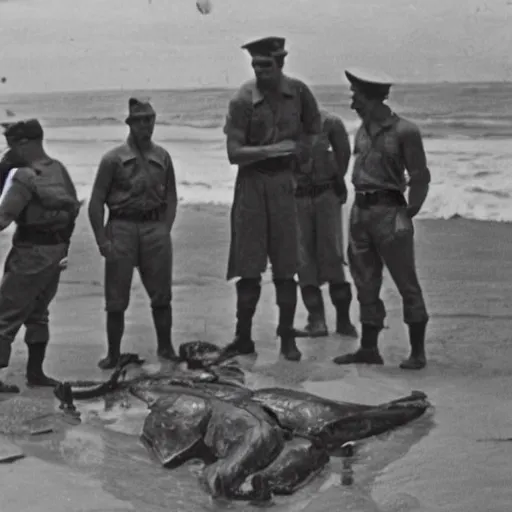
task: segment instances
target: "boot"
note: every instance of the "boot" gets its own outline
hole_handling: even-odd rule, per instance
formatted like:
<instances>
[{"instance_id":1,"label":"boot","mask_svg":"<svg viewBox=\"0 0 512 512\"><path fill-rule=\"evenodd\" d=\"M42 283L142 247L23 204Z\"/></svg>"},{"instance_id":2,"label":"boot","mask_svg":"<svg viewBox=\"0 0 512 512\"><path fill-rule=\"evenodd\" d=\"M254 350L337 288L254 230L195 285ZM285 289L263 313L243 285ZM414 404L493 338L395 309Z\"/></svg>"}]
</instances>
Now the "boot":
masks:
<instances>
[{"instance_id":1,"label":"boot","mask_svg":"<svg viewBox=\"0 0 512 512\"><path fill-rule=\"evenodd\" d=\"M358 334L356 329L350 319L350 306L352 299L351 285L346 282L344 283L331 283L329 289L332 302L336 310L336 332L341 335L350 337L357 338Z\"/></svg>"},{"instance_id":2,"label":"boot","mask_svg":"<svg viewBox=\"0 0 512 512\"><path fill-rule=\"evenodd\" d=\"M42 367L44 362L47 345L47 343L36 343L32 344L28 344L28 358L26 370L26 377L28 386L33 387L54 387L60 382L45 375Z\"/></svg>"},{"instance_id":3,"label":"boot","mask_svg":"<svg viewBox=\"0 0 512 512\"><path fill-rule=\"evenodd\" d=\"M4 382L3 379L0 379L0 394L4 393L8 394L12 393L12 394L21 392L18 386ZM1 377L4 372L1 371L9 366L6 362L5 364L0 363L0 375Z\"/></svg>"},{"instance_id":4,"label":"boot","mask_svg":"<svg viewBox=\"0 0 512 512\"><path fill-rule=\"evenodd\" d=\"M341 365L350 364L370 364L381 365L383 364L383 360L378 350L378 336L381 328L368 324L362 324L362 334L360 344L360 348L355 352L339 356L333 359L333 363Z\"/></svg>"},{"instance_id":5,"label":"boot","mask_svg":"<svg viewBox=\"0 0 512 512\"><path fill-rule=\"evenodd\" d=\"M297 362L301 360L302 355L298 348L296 344L295 335L295 331L294 329L278 327L277 334L281 339L280 353L283 357L289 361Z\"/></svg>"},{"instance_id":6,"label":"boot","mask_svg":"<svg viewBox=\"0 0 512 512\"><path fill-rule=\"evenodd\" d=\"M121 341L124 331L124 312L107 312L107 337L108 351L107 356L98 362L98 367L103 370L114 369L119 361Z\"/></svg>"},{"instance_id":7,"label":"boot","mask_svg":"<svg viewBox=\"0 0 512 512\"><path fill-rule=\"evenodd\" d=\"M418 323L413 323L409 324L409 332L411 351L408 359L405 360L399 365L401 369L416 370L423 369L426 365L425 342L425 335L427 322L420 322Z\"/></svg>"},{"instance_id":8,"label":"boot","mask_svg":"<svg viewBox=\"0 0 512 512\"><path fill-rule=\"evenodd\" d=\"M180 359L176 354L172 344L172 310L171 305L163 308L156 308L152 309L153 320L157 337L157 355L159 358L174 362L178 362Z\"/></svg>"},{"instance_id":9,"label":"boot","mask_svg":"<svg viewBox=\"0 0 512 512\"><path fill-rule=\"evenodd\" d=\"M241 279L236 283L237 299L237 321L234 340L222 349L221 358L230 358L239 355L248 355L255 354L255 345L252 339L252 322L261 293L261 286L260 279Z\"/></svg>"},{"instance_id":10,"label":"boot","mask_svg":"<svg viewBox=\"0 0 512 512\"><path fill-rule=\"evenodd\" d=\"M312 338L328 336L328 332L325 317L325 309L321 289L318 287L309 285L300 288L304 304L308 312L308 322L303 331L295 330L296 337L310 337Z\"/></svg>"},{"instance_id":11,"label":"boot","mask_svg":"<svg viewBox=\"0 0 512 512\"><path fill-rule=\"evenodd\" d=\"M16 394L20 392L20 388L16 385L7 383L0 380L0 394Z\"/></svg>"},{"instance_id":12,"label":"boot","mask_svg":"<svg viewBox=\"0 0 512 512\"><path fill-rule=\"evenodd\" d=\"M251 324L247 320L243 321L240 317L243 315L239 315L233 341L223 348L221 354L222 359L235 357L239 355L251 355L256 353L254 341L251 338Z\"/></svg>"},{"instance_id":13,"label":"boot","mask_svg":"<svg viewBox=\"0 0 512 512\"><path fill-rule=\"evenodd\" d=\"M301 360L301 354L296 345L295 336L296 338L296 332L293 326L294 319L297 301L297 283L292 279L281 280L277 279L274 280L276 291L276 301L279 308L279 323L277 331L277 335L281 338L281 343L280 352L287 360L296 362Z\"/></svg>"}]
</instances>

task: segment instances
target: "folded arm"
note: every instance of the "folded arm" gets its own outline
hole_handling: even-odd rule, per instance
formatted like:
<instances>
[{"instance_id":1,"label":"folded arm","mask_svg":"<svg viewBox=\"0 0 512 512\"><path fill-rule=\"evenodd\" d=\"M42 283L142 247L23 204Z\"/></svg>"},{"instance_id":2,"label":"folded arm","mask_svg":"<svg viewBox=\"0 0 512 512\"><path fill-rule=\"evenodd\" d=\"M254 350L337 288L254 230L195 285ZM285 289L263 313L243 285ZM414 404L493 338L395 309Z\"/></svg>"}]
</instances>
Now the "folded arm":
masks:
<instances>
[{"instance_id":1,"label":"folded arm","mask_svg":"<svg viewBox=\"0 0 512 512\"><path fill-rule=\"evenodd\" d=\"M244 99L236 97L230 101L224 129L226 136L227 151L229 162L234 165L241 165L248 164L268 158L269 150L269 146L250 146L246 144L246 136L249 126L251 114L251 106Z\"/></svg>"},{"instance_id":2,"label":"folded arm","mask_svg":"<svg viewBox=\"0 0 512 512\"><path fill-rule=\"evenodd\" d=\"M224 130L226 137L228 159L231 164L242 166L267 159L290 155L296 153L295 141L283 141L273 144L253 146L247 144L246 136L251 118L252 108L252 104L245 98L236 97L230 102Z\"/></svg>"}]
</instances>

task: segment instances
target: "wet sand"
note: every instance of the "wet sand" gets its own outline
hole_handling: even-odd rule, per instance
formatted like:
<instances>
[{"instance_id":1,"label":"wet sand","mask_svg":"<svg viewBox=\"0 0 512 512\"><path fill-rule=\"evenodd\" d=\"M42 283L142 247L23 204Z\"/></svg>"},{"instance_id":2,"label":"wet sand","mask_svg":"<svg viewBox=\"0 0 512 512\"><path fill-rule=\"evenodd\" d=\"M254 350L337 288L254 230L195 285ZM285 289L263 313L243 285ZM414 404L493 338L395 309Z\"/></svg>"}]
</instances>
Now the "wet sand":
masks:
<instances>
[{"instance_id":1,"label":"wet sand","mask_svg":"<svg viewBox=\"0 0 512 512\"><path fill-rule=\"evenodd\" d=\"M329 361L334 355L353 348L357 343L334 335L322 340L299 340L305 359L300 365L278 361L275 334L276 311L273 285L267 277L254 323L259 356L251 374L252 382L302 386L309 391L341 400L379 403L406 395L415 389L425 391L435 406L434 414L396 432L364 444L354 465L354 485L341 486L342 461L333 458L330 472L296 496L280 501L275 510L305 510L319 512L334 510L471 512L507 510L512 494L507 478L512 468L512 443L480 439L512 437L512 415L510 383L512 300L512 227L508 224L455 220L416 221L418 269L431 316L428 334L429 365L424 371L407 373L396 367L408 351L399 295L387 275L382 294L388 310L387 327L381 336L385 367L338 367ZM0 464L2 490L2 512L58 510L78 511L142 510L146 511L175 510L221 510L199 491L194 467L170 472L158 467L134 438L114 431L112 425L101 434L87 423L54 440L50 436L24 443L28 457L10 464ZM229 237L229 211L223 207L181 205L174 233L174 336L175 344L200 338L223 345L231 339L234 327L235 286L224 279ZM104 375L95 365L104 352L104 318L102 288L102 264L83 211L71 249L69 268L63 274L61 287L51 311L52 340L45 369L60 379L98 379ZM156 363L154 338L148 301L136 275L123 348ZM26 350L20 334L15 344L11 376L22 386ZM144 415L144 407L133 405L130 420L121 413L135 435ZM23 395L52 400L50 391L25 391ZM5 256L11 235L1 234L0 249ZM334 312L324 291L329 325L333 326ZM305 323L305 309L300 303L296 317L297 325ZM357 318L357 304L353 303L353 316Z\"/></svg>"}]
</instances>

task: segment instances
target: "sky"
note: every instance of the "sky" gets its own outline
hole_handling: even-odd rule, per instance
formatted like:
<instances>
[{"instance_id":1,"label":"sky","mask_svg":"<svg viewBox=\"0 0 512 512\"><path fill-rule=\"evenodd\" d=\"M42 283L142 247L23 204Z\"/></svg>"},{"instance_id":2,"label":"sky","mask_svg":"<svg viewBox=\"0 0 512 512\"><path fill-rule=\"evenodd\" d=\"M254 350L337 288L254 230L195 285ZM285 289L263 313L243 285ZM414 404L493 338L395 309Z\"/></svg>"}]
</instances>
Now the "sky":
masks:
<instances>
[{"instance_id":1,"label":"sky","mask_svg":"<svg viewBox=\"0 0 512 512\"><path fill-rule=\"evenodd\" d=\"M286 36L288 53L286 73L306 80L312 85L342 83L344 67L355 66L384 71L398 82L477 81L512 81L512 60L509 54L512 47L512 0L212 0L214 10L208 15L200 15L193 0L0 0L0 76L7 77L7 82L0 85L0 93L116 89L158 89L214 87L233 87L251 76L250 59L239 47L248 40L269 35Z\"/></svg>"}]
</instances>

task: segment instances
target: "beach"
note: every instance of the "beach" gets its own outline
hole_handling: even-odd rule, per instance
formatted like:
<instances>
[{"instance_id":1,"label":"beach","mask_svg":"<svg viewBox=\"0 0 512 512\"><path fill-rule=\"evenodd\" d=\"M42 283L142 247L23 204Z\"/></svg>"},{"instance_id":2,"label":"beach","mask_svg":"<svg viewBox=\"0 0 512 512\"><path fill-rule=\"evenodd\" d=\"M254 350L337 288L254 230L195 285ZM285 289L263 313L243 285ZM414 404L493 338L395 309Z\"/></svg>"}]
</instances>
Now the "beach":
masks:
<instances>
[{"instance_id":1,"label":"beach","mask_svg":"<svg viewBox=\"0 0 512 512\"><path fill-rule=\"evenodd\" d=\"M376 404L404 396L415 390L426 392L434 407L426 416L394 432L363 442L351 463L354 485L343 485L348 470L339 458L333 458L326 472L291 497L277 499L273 511L472 512L508 510L512 492L506 480L511 471L512 406L510 389L510 330L512 323L512 228L511 187L508 174L512 160L510 145L512 118L509 102L512 84L474 84L398 85L390 98L393 109L421 126L432 177L430 193L415 223L418 272L431 318L427 334L428 367L420 372L405 372L397 367L409 350L399 294L386 273L382 293L388 313L380 344L385 361L384 367L339 367L330 362L333 356L353 349L358 342L333 335L325 339L298 341L305 358L298 364L280 361L275 333L277 314L273 284L267 272L253 325L258 354L254 367L243 361L249 386L287 385L339 400ZM183 511L190 512L226 510L227 504L213 503L197 482L199 469L194 463L172 471L161 468L137 439L148 409L135 399L109 407L101 401L78 403L83 423L38 436L14 436L15 444L25 452L26 458L0 465L2 487L1 512ZM224 345L232 340L235 321L235 288L225 277L229 239L229 206L233 196L235 170L227 161L222 128L231 91L222 88L186 91L150 91L158 116L154 139L172 154L180 200L174 232L174 345L198 339ZM100 156L127 135L124 118L128 96L146 91L114 91L0 96L0 108L9 108L19 116L37 116L43 123L48 151L67 165L80 196L87 201ZM103 296L103 266L83 207L72 242L68 269L63 273L58 295L51 308L51 338L45 370L61 380L106 378L96 365L105 352L105 318ZM135 275L122 350L135 351L158 370L150 308L139 278ZM27 390L24 386L25 349L21 332L14 346L11 378L23 388L20 409L29 404L54 413L58 405L49 390ZM348 107L348 87L321 86L313 88L323 106L342 116L352 141L358 122ZM0 434L6 420L18 421L5 400L0 402ZM0 256L5 259L13 232L11 228L0 234ZM295 323L302 328L307 317L300 298ZM324 289L329 328L334 327L334 310ZM344 208L345 232L353 191L350 185L348 203ZM12 449L0 435L0 453ZM246 504L234 504L236 510L257 510ZM351 316L357 321L358 307L354 299Z\"/></svg>"},{"instance_id":2,"label":"beach","mask_svg":"<svg viewBox=\"0 0 512 512\"><path fill-rule=\"evenodd\" d=\"M357 342L336 336L315 340L298 340L305 357L300 364L279 361L275 336L276 314L273 284L267 276L256 315L254 335L259 355L250 373L250 385L291 385L334 399L378 404L419 390L426 392L436 409L425 417L392 433L363 443L354 466L353 486L341 486L341 459L332 459L328 473L292 497L278 500L275 511L301 510L324 512L335 510L470 512L507 510L512 494L506 478L512 468L509 443L483 439L512 437L511 393L509 389L511 346L512 229L508 223L456 220L419 220L415 222L418 269L431 317L427 336L428 368L418 372L403 372L396 365L409 352L398 293L386 274L382 295L389 311L380 343L386 364L382 367L340 367L329 362L334 355L353 348ZM131 409L113 411L111 425L101 432L85 422L67 435L20 442L28 457L10 464L0 464L0 478L2 482L2 512L52 510L73 511L139 511L158 512L169 509L187 511L224 510L199 489L194 468L162 469L150 458L137 439L145 412L134 404ZM174 344L201 338L222 345L230 341L233 334L235 297L233 284L224 280L229 237L229 209L221 205L180 205L174 232ZM104 375L95 365L105 351L101 261L83 210L71 247L69 267L63 274L58 295L51 309L52 340L48 350L47 371L59 379L98 379ZM155 343L148 301L136 275L123 347L156 364ZM15 343L11 377L22 387L26 350L20 335ZM23 396L54 402L50 390L23 391ZM44 483L21 488L19 483L34 479L40 473L46 474ZM296 324L302 326L307 316L301 302L296 315ZM11 235L0 235L0 250L5 256ZM329 327L333 326L333 309L324 290ZM236 510L252 510L252 506L235 505ZM352 312L357 319L357 304L353 303ZM87 412L87 404L78 407Z\"/></svg>"}]
</instances>

